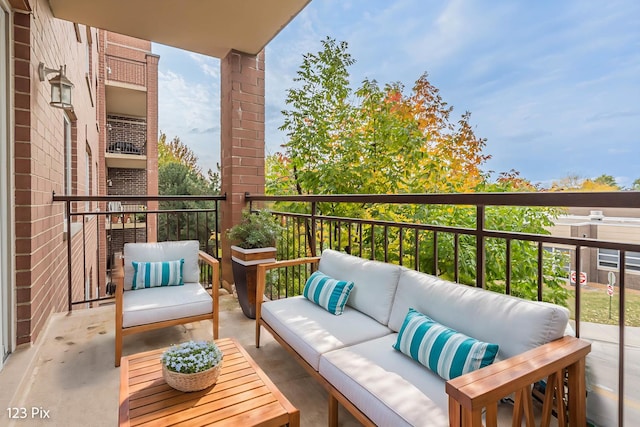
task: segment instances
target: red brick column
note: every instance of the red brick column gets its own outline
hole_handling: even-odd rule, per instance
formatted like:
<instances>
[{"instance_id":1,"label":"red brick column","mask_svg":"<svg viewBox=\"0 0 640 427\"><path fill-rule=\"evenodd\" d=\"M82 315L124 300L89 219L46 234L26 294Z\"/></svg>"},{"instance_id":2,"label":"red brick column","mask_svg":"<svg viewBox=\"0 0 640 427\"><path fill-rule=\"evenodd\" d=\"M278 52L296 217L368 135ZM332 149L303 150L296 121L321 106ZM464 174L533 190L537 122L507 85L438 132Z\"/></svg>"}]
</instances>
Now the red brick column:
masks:
<instances>
[{"instance_id":1,"label":"red brick column","mask_svg":"<svg viewBox=\"0 0 640 427\"><path fill-rule=\"evenodd\" d=\"M106 48L106 32L102 30L97 30L98 48L98 64L97 73L98 81L96 99L97 118L100 130L98 138L98 167L96 172L97 180L97 195L101 196L108 194L105 156L107 144L106 96L106 62L105 58ZM100 255L98 260L99 266L98 284L101 291L101 296L106 295L107 247L107 238L105 224L105 216L101 216L97 219L99 224L98 250ZM100 211L105 211L107 207L107 202L99 202L98 204Z\"/></svg>"},{"instance_id":2,"label":"red brick column","mask_svg":"<svg viewBox=\"0 0 640 427\"><path fill-rule=\"evenodd\" d=\"M264 95L265 91L264 50L257 55L252 55L232 50L225 58L221 59L221 164L222 194L227 194L227 199L221 206L222 258L222 274L223 284L228 290L233 280L230 252L230 244L226 237L226 231L240 220L242 210L245 206L244 193L248 192L252 194L263 194L265 185L264 161L265 155L265 134L264 130L265 110Z\"/></svg>"},{"instance_id":3,"label":"red brick column","mask_svg":"<svg viewBox=\"0 0 640 427\"><path fill-rule=\"evenodd\" d=\"M147 106L147 136L146 145L147 167L147 195L158 195L158 70L159 56L154 54L146 54L146 61ZM152 242L157 241L157 215L147 215L147 241ZM152 201L147 204L149 210L158 210L158 201Z\"/></svg>"}]
</instances>

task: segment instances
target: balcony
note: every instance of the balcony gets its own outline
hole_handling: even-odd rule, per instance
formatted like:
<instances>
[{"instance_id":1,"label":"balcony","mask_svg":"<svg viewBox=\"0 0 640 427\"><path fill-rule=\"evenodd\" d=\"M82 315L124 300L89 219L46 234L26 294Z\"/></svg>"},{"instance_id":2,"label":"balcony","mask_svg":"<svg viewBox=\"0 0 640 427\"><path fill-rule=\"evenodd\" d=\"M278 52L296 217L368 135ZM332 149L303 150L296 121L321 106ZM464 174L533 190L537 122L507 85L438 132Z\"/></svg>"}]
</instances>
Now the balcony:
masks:
<instances>
[{"instance_id":1,"label":"balcony","mask_svg":"<svg viewBox=\"0 0 640 427\"><path fill-rule=\"evenodd\" d=\"M113 305L85 310L75 310L69 314L56 314L36 346L18 351L10 359L0 375L0 401L6 403L5 407L41 408L49 413L50 418L41 421L53 425L82 426L88 424L88 416L95 426L116 426L118 421L120 369L113 366L114 321L115 313ZM254 347L255 323L244 316L235 298L229 294L221 296L220 337L235 337L292 403L301 410L301 426L327 426L326 393L288 354L278 343L266 334L260 349ZM150 332L124 338L124 355L163 347L190 339L211 339L211 327L209 321ZM341 409L340 418L343 426L355 426L359 425L348 412ZM40 425L18 422L25 420L17 420L16 425Z\"/></svg>"},{"instance_id":2,"label":"balcony","mask_svg":"<svg viewBox=\"0 0 640 427\"><path fill-rule=\"evenodd\" d=\"M147 110L146 64L143 62L122 58L110 55L106 55L106 59L107 79L105 83L106 107L108 113L115 113L129 116L140 117L146 116Z\"/></svg>"},{"instance_id":3,"label":"balcony","mask_svg":"<svg viewBox=\"0 0 640 427\"><path fill-rule=\"evenodd\" d=\"M640 208L640 196L632 192L614 193L567 193L416 195L263 196L246 195L250 208L265 206L281 218L286 230L278 245L279 259L318 254L325 248L345 250L357 256L400 264L410 268L440 274L445 244L450 243L453 270L449 273L456 283L472 277L475 286L488 286L487 256L499 241L504 254L502 292L510 293L515 290L513 255L523 242L537 265L533 299L546 300L548 289L544 268L550 246L571 250L568 269L578 271L591 256L590 249L618 253L614 269L618 277L612 302L613 318L609 313L610 322L593 322L585 311L586 298L598 285L596 276L584 286L571 285L568 271L564 277L575 335L592 342L592 352L587 359L589 391L587 404L589 418L597 420L597 425L631 425L640 414L639 372L637 362L640 358L640 328L634 323L637 316L635 273L624 254L640 252L640 235L620 235L620 240L606 240L584 236L537 234L488 228L486 224L495 207L521 208L534 206L570 208ZM105 424L113 425L117 411L118 370L112 367L113 341L113 309L104 283L99 281L97 293L83 288L86 278L72 274L86 257L78 257L69 267L69 315L55 315L43 339L38 340L38 356L30 349L13 356L0 376L4 384L15 384L17 390L25 390L21 400L9 403L63 410L68 420L80 420L75 402L85 402L87 394L95 397L96 414L104 414ZM226 295L220 324L222 337L235 336L283 392L301 411L303 425L326 425L326 397L320 387L266 334L268 342L259 349L253 347L254 322L243 317L233 297ZM208 200L215 205L209 209L195 209L146 211L159 225L159 240L199 239L210 253L220 258L218 220L220 196L195 198L175 196L166 200ZM391 221L383 219L331 215L328 209L343 204L374 206L396 205L425 208L447 206L473 211L473 224L457 225ZM210 326L178 327L159 332L151 332L141 340L125 340L125 354L163 346L210 331ZM83 225L74 238L68 240L69 254L79 236L88 236L92 218L109 215L109 210L91 209L85 212L85 197L55 197L66 204L72 221ZM103 196L88 198L95 204L116 201L129 204L162 198L147 196ZM285 297L302 290L277 281L270 285L269 298ZM31 362L39 375L27 377L23 386L18 373L28 372ZM344 412L339 417L347 425L357 425L354 419ZM463 253L468 246L460 243L472 238L473 254ZM97 271L108 279L109 269ZM61 404L61 389L65 400L73 405ZM110 253L97 251L102 260Z\"/></svg>"}]
</instances>

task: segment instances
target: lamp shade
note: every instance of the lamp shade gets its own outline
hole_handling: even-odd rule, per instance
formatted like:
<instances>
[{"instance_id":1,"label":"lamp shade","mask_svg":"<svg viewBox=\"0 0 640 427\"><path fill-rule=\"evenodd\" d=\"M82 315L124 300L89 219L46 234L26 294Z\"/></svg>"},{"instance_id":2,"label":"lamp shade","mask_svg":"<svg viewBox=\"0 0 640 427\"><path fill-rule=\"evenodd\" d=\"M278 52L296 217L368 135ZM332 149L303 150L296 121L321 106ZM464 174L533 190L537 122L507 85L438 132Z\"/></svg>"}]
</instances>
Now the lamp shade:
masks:
<instances>
[{"instance_id":1,"label":"lamp shade","mask_svg":"<svg viewBox=\"0 0 640 427\"><path fill-rule=\"evenodd\" d=\"M67 109L73 109L72 101L72 97L71 93L74 86L72 82L65 76L66 66L60 68L59 73L50 79L49 82L51 86L51 100L50 105L58 108Z\"/></svg>"}]
</instances>

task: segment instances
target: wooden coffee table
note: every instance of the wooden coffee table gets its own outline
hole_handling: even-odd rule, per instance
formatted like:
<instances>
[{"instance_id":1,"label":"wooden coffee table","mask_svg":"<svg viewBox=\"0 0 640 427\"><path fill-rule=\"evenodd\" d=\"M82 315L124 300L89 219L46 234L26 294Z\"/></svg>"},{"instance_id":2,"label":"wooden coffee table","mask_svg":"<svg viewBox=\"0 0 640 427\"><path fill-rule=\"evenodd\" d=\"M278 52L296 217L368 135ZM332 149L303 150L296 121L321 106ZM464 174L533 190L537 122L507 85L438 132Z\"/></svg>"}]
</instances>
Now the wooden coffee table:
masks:
<instances>
[{"instance_id":1,"label":"wooden coffee table","mask_svg":"<svg viewBox=\"0 0 640 427\"><path fill-rule=\"evenodd\" d=\"M216 384L210 388L197 392L185 393L174 389L167 385L163 379L160 358L165 348L128 356L122 358L121 366L119 426L156 425L202 426L207 425L224 426L279 426L283 425L300 426L300 413L283 395L241 346L233 339L220 339L215 341L224 354L221 372Z\"/></svg>"}]
</instances>

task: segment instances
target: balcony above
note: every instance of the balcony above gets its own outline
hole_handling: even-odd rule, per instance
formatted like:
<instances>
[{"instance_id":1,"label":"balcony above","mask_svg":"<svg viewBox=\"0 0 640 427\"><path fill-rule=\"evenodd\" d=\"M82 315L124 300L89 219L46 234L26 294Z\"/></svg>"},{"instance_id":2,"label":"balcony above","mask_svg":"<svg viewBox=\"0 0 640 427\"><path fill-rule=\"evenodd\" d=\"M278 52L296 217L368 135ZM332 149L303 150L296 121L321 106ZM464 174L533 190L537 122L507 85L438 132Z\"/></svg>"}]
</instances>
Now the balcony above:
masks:
<instances>
[{"instance_id":1,"label":"balcony above","mask_svg":"<svg viewBox=\"0 0 640 427\"><path fill-rule=\"evenodd\" d=\"M108 114L114 114L138 117L145 117L147 113L147 94L146 87L130 83L113 80L107 80L105 87L106 93L106 109Z\"/></svg>"},{"instance_id":2,"label":"balcony above","mask_svg":"<svg viewBox=\"0 0 640 427\"><path fill-rule=\"evenodd\" d=\"M107 151L105 154L105 159L107 168L132 169L147 169L147 156L139 154L130 154L119 152L113 152Z\"/></svg>"},{"instance_id":3,"label":"balcony above","mask_svg":"<svg viewBox=\"0 0 640 427\"><path fill-rule=\"evenodd\" d=\"M66 20L192 51L219 58L226 56L232 49L255 55L308 4L310 0L280 0L276 1L248 0L240 2L232 0L186 2L179 0L140 0L135 2L124 0L48 0L55 17Z\"/></svg>"}]
</instances>

